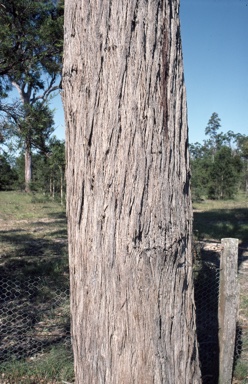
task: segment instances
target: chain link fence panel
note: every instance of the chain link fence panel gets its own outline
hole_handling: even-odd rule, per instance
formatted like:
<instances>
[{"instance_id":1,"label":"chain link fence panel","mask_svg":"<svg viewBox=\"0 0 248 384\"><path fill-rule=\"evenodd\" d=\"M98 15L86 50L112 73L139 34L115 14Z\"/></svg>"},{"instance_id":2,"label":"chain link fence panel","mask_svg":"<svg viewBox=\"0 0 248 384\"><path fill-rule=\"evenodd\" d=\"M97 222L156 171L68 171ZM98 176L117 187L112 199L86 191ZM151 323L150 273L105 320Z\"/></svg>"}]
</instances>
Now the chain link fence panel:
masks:
<instances>
[{"instance_id":1,"label":"chain link fence panel","mask_svg":"<svg viewBox=\"0 0 248 384\"><path fill-rule=\"evenodd\" d=\"M7 361L13 359L33 358L38 354L60 343L66 343L70 344L70 324L69 301L69 281L66 287L64 279L54 281L50 279L30 276L26 277L22 276L6 277L1 277L0 282L0 362Z\"/></svg>"},{"instance_id":2,"label":"chain link fence panel","mask_svg":"<svg viewBox=\"0 0 248 384\"><path fill-rule=\"evenodd\" d=\"M199 352L203 384L218 384L219 370L219 345L218 334L219 330L218 317L218 305L220 277L220 264L221 244L212 242L207 243L199 243L195 244L194 281L195 300L196 312L196 323ZM248 298L247 294L248 290L248 256L241 247L239 257L238 279L240 286L240 305L237 322L236 339L234 355L233 372L233 384L241 384L248 383Z\"/></svg>"},{"instance_id":3,"label":"chain link fence panel","mask_svg":"<svg viewBox=\"0 0 248 384\"><path fill-rule=\"evenodd\" d=\"M0 363L16 359L34 359L40 354L64 342L69 347L71 343L70 332L69 285L68 276L54 279L36 276L13 275L9 274L0 278ZM198 244L195 250L194 277L197 333L202 374L203 384L211 384L218 383L219 348L218 339L218 302L220 269L219 265L220 255L219 244L212 245L208 248ZM242 253L239 259L240 261L238 278L240 283L240 307L237 326L236 342L234 360L234 374L233 383L244 383L248 378L248 261L248 255L244 257Z\"/></svg>"}]
</instances>

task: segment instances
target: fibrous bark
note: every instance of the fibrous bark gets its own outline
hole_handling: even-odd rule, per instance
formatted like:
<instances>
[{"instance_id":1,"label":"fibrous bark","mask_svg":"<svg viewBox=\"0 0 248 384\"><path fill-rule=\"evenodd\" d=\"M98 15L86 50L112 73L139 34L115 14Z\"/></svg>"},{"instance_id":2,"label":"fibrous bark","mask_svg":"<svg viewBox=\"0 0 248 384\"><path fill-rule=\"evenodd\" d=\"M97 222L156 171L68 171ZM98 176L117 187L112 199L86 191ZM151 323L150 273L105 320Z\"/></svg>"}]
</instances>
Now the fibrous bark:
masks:
<instances>
[{"instance_id":1,"label":"fibrous bark","mask_svg":"<svg viewBox=\"0 0 248 384\"><path fill-rule=\"evenodd\" d=\"M76 383L90 384L200 383L195 326L192 276L191 231L192 216L189 186L189 161L187 147L187 116L178 10L179 0L121 0L66 0L65 5L65 35L63 81L66 122L67 180L67 204L71 290L72 334L75 363Z\"/></svg>"}]
</instances>

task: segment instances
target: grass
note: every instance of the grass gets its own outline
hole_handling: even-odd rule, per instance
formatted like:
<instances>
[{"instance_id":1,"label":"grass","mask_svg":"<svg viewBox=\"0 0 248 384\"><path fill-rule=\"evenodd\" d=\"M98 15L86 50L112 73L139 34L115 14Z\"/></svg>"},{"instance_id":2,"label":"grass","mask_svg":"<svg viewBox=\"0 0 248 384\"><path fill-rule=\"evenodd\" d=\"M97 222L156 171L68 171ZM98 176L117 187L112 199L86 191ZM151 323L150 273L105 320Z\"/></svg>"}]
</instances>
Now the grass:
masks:
<instances>
[{"instance_id":1,"label":"grass","mask_svg":"<svg viewBox=\"0 0 248 384\"><path fill-rule=\"evenodd\" d=\"M38 306L45 302L49 303L53 299L55 291L49 287L62 288L68 284L67 239L66 218L64 208L57 203L41 195L29 195L22 193L10 192L0 192L0 274L10 281L14 278L21 282L27 279L39 278L39 281L47 281L49 286L40 285L33 298L33 304ZM0 368L0 383L9 384L34 384L41 383L52 384L59 383L63 380L73 382L73 367L71 351L64 345L59 343L34 356L28 356L21 360L14 360L1 363ZM224 237L238 237L243 244L248 243L248 198L244 195L238 195L235 200L225 201L205 201L194 205L194 230L198 239L214 239L219 240ZM68 303L59 305L49 312L45 312L41 319L45 324L47 330L59 317L58 327L61 327L60 321L68 316ZM245 383L248 368L248 364L243 359L238 359L235 366L235 377ZM245 293L241 297L241 305L243 316L248 318L248 301ZM242 348L246 347L244 339Z\"/></svg>"},{"instance_id":2,"label":"grass","mask_svg":"<svg viewBox=\"0 0 248 384\"><path fill-rule=\"evenodd\" d=\"M65 217L65 210L62 206L45 196L41 194L29 194L18 192L11 192L0 192L0 204L1 208L0 217L1 220L26 220L44 218L44 217L57 216Z\"/></svg>"},{"instance_id":3,"label":"grass","mask_svg":"<svg viewBox=\"0 0 248 384\"><path fill-rule=\"evenodd\" d=\"M239 361L238 361L235 367L234 371L234 375L236 379L240 380L244 383L247 383L248 381L247 377L248 377L248 366L247 362ZM243 381L243 380L247 379L246 381Z\"/></svg>"},{"instance_id":4,"label":"grass","mask_svg":"<svg viewBox=\"0 0 248 384\"><path fill-rule=\"evenodd\" d=\"M4 298L2 284L0 288L0 318L4 318L4 324L0 324L0 333L2 337L0 352L7 352L11 359L0 362L0 383L9 384L32 384L43 383L52 384L59 383L63 380L73 382L73 364L71 348L65 343L64 334L69 331L69 307L67 298L69 283L66 216L64 207L42 195L36 194L29 195L24 193L10 192L0 192L0 266L1 284L4 280L5 291L8 295ZM41 347L40 352L32 353L27 350L22 359L16 352L19 348L23 348L22 342L15 330L13 324L17 324L17 328L22 330L23 337L27 337L28 343L37 341ZM7 323L11 330L6 331ZM7 332L14 332L13 336ZM15 311L10 312L13 307ZM39 333L37 337L34 332Z\"/></svg>"},{"instance_id":5,"label":"grass","mask_svg":"<svg viewBox=\"0 0 248 384\"><path fill-rule=\"evenodd\" d=\"M53 201L45 200L43 195L30 195L22 193L10 192L0 192L0 230L0 253L1 251L0 272L3 268L5 275L8 269L11 274L24 274L28 273L48 275L60 274L68 270L67 255L67 232L65 211L63 207Z\"/></svg>"},{"instance_id":6,"label":"grass","mask_svg":"<svg viewBox=\"0 0 248 384\"><path fill-rule=\"evenodd\" d=\"M239 239L240 248L239 267L241 269L241 264L248 259L248 196L244 194L239 194L232 200L221 200L215 201L207 200L193 204L194 212L194 234L195 240L200 240L205 242L219 242L223 238L230 237ZM248 383L248 306L247 291L248 287L246 270L243 268L239 274L240 291L239 330L236 347L234 371L234 379L233 383L240 384ZM216 257L213 250L205 251L201 249L201 243L196 241L195 246L198 260L204 259L213 261ZM202 276L196 274L197 282L202 285ZM197 286L195 286L195 292L197 292ZM208 276L208 283L210 281Z\"/></svg>"},{"instance_id":7,"label":"grass","mask_svg":"<svg viewBox=\"0 0 248 384\"><path fill-rule=\"evenodd\" d=\"M4 379L4 383L13 384L33 384L42 383L46 384L59 383L63 380L72 382L74 377L72 361L72 354L70 349L61 346L52 348L49 352L39 355L32 360L27 361L25 360L17 360L4 363L0 365L1 372L0 381Z\"/></svg>"},{"instance_id":8,"label":"grass","mask_svg":"<svg viewBox=\"0 0 248 384\"><path fill-rule=\"evenodd\" d=\"M248 241L248 196L244 194L238 194L234 200L223 200L213 201L207 200L200 203L193 204L194 212L194 234L198 240L205 239L221 240L221 238L231 237L238 238L242 244Z\"/></svg>"}]
</instances>

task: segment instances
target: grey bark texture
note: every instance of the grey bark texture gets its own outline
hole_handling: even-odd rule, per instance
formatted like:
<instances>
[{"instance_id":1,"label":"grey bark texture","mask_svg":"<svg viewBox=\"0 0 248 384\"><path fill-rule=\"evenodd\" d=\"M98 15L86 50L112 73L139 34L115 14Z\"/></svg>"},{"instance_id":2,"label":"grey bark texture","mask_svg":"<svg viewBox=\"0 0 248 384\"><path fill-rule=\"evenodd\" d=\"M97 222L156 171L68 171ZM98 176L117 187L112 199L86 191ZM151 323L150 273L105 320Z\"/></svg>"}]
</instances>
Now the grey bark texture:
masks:
<instances>
[{"instance_id":1,"label":"grey bark texture","mask_svg":"<svg viewBox=\"0 0 248 384\"><path fill-rule=\"evenodd\" d=\"M31 192L31 188L32 174L32 157L31 144L31 139L26 137L25 142L25 192L29 193Z\"/></svg>"},{"instance_id":2,"label":"grey bark texture","mask_svg":"<svg viewBox=\"0 0 248 384\"><path fill-rule=\"evenodd\" d=\"M239 240L235 238L226 238L221 240L222 248L222 252L220 262L220 277L219 300L218 310L219 332L219 384L231 384L232 382L233 364L234 356L238 314L239 304L239 297L238 268L238 246Z\"/></svg>"},{"instance_id":3,"label":"grey bark texture","mask_svg":"<svg viewBox=\"0 0 248 384\"><path fill-rule=\"evenodd\" d=\"M189 162L187 146L187 116L179 22L179 0L83 0L66 0L65 5L65 33L63 83L63 94L66 123L67 183L67 204L71 290L72 333L75 362L76 384L140 384L163 383L172 384L201 383L195 329L192 271L191 232L192 213L189 186Z\"/></svg>"}]
</instances>

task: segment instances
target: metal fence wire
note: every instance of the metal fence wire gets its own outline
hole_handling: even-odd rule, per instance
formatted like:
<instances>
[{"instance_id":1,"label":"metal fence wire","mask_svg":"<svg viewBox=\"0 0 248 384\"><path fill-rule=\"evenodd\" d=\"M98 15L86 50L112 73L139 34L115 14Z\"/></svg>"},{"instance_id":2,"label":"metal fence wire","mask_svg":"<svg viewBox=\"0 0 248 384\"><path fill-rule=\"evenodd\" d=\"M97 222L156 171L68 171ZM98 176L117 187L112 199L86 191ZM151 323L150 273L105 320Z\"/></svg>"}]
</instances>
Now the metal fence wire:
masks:
<instances>
[{"instance_id":1,"label":"metal fence wire","mask_svg":"<svg viewBox=\"0 0 248 384\"><path fill-rule=\"evenodd\" d=\"M220 250L214 245L207 247L200 245L196 252L197 256L194 265L194 283L196 314L196 325L200 360L203 384L217 384L219 375L219 345L218 334L219 330L218 317L218 307L220 274ZM238 277L240 288L240 304L238 316L233 366L233 383L241 383L248 382L248 299L247 295L248 285L248 264L245 266L245 258L240 251L239 262Z\"/></svg>"},{"instance_id":2,"label":"metal fence wire","mask_svg":"<svg viewBox=\"0 0 248 384\"><path fill-rule=\"evenodd\" d=\"M14 359L34 358L40 353L61 343L65 343L70 346L71 341L70 336L69 284L69 276L63 276L61 280L34 276L2 276L0 280L0 363ZM218 366L219 356L218 333L218 299L220 270L219 265L219 252L202 250L197 255L194 265L194 277L197 333L203 384L211 384L218 383ZM242 380L248 377L248 299L247 295L248 287L248 264L240 262L239 268L240 294L240 307L238 320L234 361L234 380ZM232 381L238 383L244 381Z\"/></svg>"},{"instance_id":3,"label":"metal fence wire","mask_svg":"<svg viewBox=\"0 0 248 384\"><path fill-rule=\"evenodd\" d=\"M6 276L0 278L0 362L7 361L13 359L20 359L34 356L59 343L70 343L70 325L69 302L69 283L65 286L64 280L60 282L59 280L53 281L41 277L23 276L10 278Z\"/></svg>"}]
</instances>

